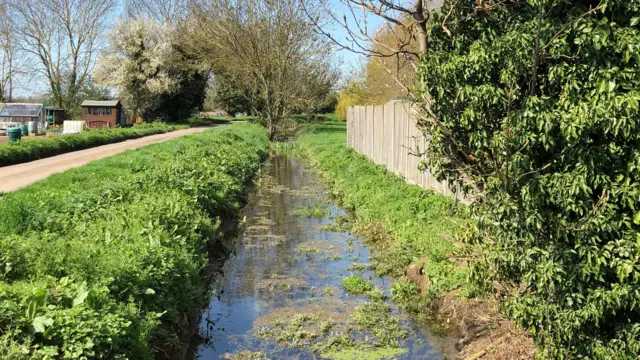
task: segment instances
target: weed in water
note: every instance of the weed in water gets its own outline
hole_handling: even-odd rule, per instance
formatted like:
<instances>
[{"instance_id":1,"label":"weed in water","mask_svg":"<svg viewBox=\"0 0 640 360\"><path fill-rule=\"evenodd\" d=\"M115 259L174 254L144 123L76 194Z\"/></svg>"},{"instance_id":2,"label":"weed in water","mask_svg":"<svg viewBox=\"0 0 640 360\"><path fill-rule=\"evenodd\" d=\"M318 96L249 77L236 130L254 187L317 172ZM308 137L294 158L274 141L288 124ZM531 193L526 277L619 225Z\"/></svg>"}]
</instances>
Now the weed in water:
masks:
<instances>
[{"instance_id":1,"label":"weed in water","mask_svg":"<svg viewBox=\"0 0 640 360\"><path fill-rule=\"evenodd\" d=\"M339 350L335 350L323 352L322 357L333 360L351 360L355 359L368 360L380 360L395 359L407 352L407 350L405 349L390 347L385 347L381 348L365 348L361 349L353 348L342 348Z\"/></svg>"},{"instance_id":2,"label":"weed in water","mask_svg":"<svg viewBox=\"0 0 640 360\"><path fill-rule=\"evenodd\" d=\"M371 300L374 301L379 302L383 302L387 300L387 297L383 290L377 288L366 292L367 297Z\"/></svg>"},{"instance_id":3,"label":"weed in water","mask_svg":"<svg viewBox=\"0 0 640 360\"><path fill-rule=\"evenodd\" d=\"M297 208L293 210L293 215L296 216L321 219L328 217L330 213L328 208L323 207L319 206L309 206Z\"/></svg>"},{"instance_id":4,"label":"weed in water","mask_svg":"<svg viewBox=\"0 0 640 360\"><path fill-rule=\"evenodd\" d=\"M348 293L357 294L361 294L366 292L372 290L373 286L372 283L357 275L351 273L351 275L343 279L343 286Z\"/></svg>"}]
</instances>

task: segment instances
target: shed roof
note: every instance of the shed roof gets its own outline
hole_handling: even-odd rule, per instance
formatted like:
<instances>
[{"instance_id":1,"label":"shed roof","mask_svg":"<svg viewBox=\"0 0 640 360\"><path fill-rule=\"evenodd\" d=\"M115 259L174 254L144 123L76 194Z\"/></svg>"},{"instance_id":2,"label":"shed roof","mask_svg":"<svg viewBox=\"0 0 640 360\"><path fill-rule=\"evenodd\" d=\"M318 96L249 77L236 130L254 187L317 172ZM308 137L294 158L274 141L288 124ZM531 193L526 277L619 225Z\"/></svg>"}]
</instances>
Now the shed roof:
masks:
<instances>
[{"instance_id":1,"label":"shed roof","mask_svg":"<svg viewBox=\"0 0 640 360\"><path fill-rule=\"evenodd\" d=\"M12 103L4 103L6 104L1 104L0 117L39 117L43 107L43 104Z\"/></svg>"},{"instance_id":2,"label":"shed roof","mask_svg":"<svg viewBox=\"0 0 640 360\"><path fill-rule=\"evenodd\" d=\"M120 103L118 100L104 101L89 100L85 100L82 104L81 106L84 107L116 107Z\"/></svg>"}]
</instances>

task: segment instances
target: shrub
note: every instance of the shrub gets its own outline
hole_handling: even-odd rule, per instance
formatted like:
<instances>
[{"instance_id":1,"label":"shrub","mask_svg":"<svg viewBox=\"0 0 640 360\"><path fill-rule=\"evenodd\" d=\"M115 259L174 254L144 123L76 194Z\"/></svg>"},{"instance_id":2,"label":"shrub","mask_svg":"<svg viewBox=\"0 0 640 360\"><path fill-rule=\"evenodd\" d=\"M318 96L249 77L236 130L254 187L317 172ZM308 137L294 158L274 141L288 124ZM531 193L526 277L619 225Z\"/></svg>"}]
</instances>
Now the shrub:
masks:
<instances>
[{"instance_id":1,"label":"shrub","mask_svg":"<svg viewBox=\"0 0 640 360\"><path fill-rule=\"evenodd\" d=\"M423 116L422 125L432 140L427 163L443 178L451 178L473 188L480 198L475 207L479 222L467 240L479 250L473 278L486 288L500 291L504 311L533 334L539 346L541 358L636 358L640 352L640 256L638 199L640 195L640 131L639 125L640 77L640 28L640 1L584 1L510 0L479 7L476 0L446 2L441 14L435 14L431 23L430 49L419 70L423 98L432 97L431 114Z\"/></svg>"},{"instance_id":2,"label":"shrub","mask_svg":"<svg viewBox=\"0 0 640 360\"><path fill-rule=\"evenodd\" d=\"M102 145L120 142L130 139L138 138L150 135L164 133L188 127L177 125L168 125L157 123L135 125L130 128L102 129L96 129L77 134L35 139L27 139L12 143L8 143L0 145L0 166L4 166L28 162L73 151L91 148Z\"/></svg>"},{"instance_id":3,"label":"shrub","mask_svg":"<svg viewBox=\"0 0 640 360\"><path fill-rule=\"evenodd\" d=\"M258 170L268 153L268 143L264 129L251 125L214 128L201 134L181 138L103 159L50 178L0 198L0 300L0 342L10 355L18 349L32 358L75 358L152 359L158 347L171 352L173 346L180 346L179 332L194 325L185 320L207 302L206 287L203 281L210 250L221 251L220 220L237 214L246 184Z\"/></svg>"}]
</instances>

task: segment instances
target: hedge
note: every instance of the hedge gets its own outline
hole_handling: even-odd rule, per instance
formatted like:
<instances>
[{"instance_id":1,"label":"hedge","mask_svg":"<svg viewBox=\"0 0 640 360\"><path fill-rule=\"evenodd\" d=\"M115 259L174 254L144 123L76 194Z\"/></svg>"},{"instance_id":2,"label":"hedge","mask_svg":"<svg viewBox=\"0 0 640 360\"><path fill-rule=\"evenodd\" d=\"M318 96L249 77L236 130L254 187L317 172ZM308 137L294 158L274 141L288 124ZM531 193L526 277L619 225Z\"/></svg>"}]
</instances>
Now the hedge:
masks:
<instances>
[{"instance_id":1,"label":"hedge","mask_svg":"<svg viewBox=\"0 0 640 360\"><path fill-rule=\"evenodd\" d=\"M268 153L268 143L264 129L254 125L214 128L204 133L185 137L107 158L63 173L0 198L0 291L0 358L70 359L83 358L119 359L152 359L159 347L168 353L181 347L181 331L192 325L184 320L207 303L207 289L203 281L210 251L219 249L221 240L220 221L236 214L248 182L257 172Z\"/></svg>"},{"instance_id":2,"label":"hedge","mask_svg":"<svg viewBox=\"0 0 640 360\"><path fill-rule=\"evenodd\" d=\"M157 124L145 124L135 125L130 128L102 129L95 129L83 133L44 138L23 140L13 143L0 144L0 166L5 166L27 162L78 150L86 149L102 145L120 142L131 139L188 128L188 126L182 125L170 125L155 123Z\"/></svg>"},{"instance_id":3,"label":"hedge","mask_svg":"<svg viewBox=\"0 0 640 360\"><path fill-rule=\"evenodd\" d=\"M420 122L431 143L425 158L428 166L442 179L454 179L466 187L473 187L478 199L473 208L478 222L462 239L472 246L473 280L489 291L498 293L504 313L529 330L538 345L540 359L638 359L640 355L640 50L640 0L553 1L543 0L486 2L473 0L446 0L441 12L433 13L429 23L430 47L418 70L420 99L431 99Z\"/></svg>"}]
</instances>

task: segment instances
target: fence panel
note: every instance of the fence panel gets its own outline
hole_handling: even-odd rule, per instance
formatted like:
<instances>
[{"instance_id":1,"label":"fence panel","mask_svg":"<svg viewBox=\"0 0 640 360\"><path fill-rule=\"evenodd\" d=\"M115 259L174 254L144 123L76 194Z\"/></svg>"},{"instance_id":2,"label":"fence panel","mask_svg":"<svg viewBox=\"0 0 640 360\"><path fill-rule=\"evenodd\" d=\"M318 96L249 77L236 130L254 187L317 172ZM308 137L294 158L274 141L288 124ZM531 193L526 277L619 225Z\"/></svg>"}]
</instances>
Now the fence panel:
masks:
<instances>
[{"instance_id":1,"label":"fence panel","mask_svg":"<svg viewBox=\"0 0 640 360\"><path fill-rule=\"evenodd\" d=\"M450 196L455 195L448 185L437 181L435 177L428 171L420 171L419 167L429 142L417 127L411 115L411 107L410 103L396 102L383 105L352 106L347 109L347 138L348 146L379 164L384 165L392 172L405 177L406 181Z\"/></svg>"}]
</instances>

